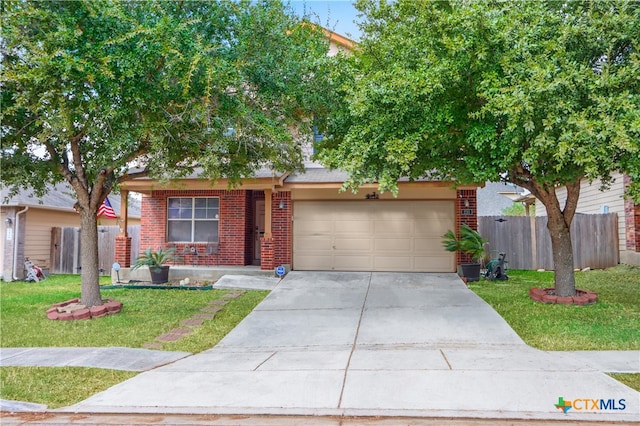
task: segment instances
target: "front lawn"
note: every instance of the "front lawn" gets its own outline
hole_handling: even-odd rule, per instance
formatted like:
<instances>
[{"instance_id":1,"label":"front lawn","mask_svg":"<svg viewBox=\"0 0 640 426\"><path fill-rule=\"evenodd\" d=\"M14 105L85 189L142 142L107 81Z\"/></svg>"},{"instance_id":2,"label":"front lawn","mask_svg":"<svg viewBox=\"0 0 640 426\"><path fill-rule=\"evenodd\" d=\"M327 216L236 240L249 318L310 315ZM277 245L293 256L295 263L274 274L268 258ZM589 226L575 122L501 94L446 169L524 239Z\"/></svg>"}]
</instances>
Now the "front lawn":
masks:
<instances>
[{"instance_id":1,"label":"front lawn","mask_svg":"<svg viewBox=\"0 0 640 426\"><path fill-rule=\"evenodd\" d=\"M482 281L470 283L469 288L489 303L530 346L548 351L607 350L639 350L640 344L640 268L621 265L614 268L576 273L577 288L598 292L598 301L595 305L579 306L552 305L535 302L530 299L528 293L530 287L553 287L553 272L519 271L509 271L509 281Z\"/></svg>"},{"instance_id":2,"label":"front lawn","mask_svg":"<svg viewBox=\"0 0 640 426\"><path fill-rule=\"evenodd\" d=\"M46 311L52 304L78 297L80 289L80 277L76 275L54 275L39 283L9 282L0 282L0 347L111 347L116 346L140 348L145 343L154 342L155 338L175 328L210 302L229 292L225 290L210 290L102 289L102 297L118 300L123 303L123 310L118 314L89 320L71 321L53 321L46 318ZM72 367L0 367L0 383L1 397L5 399L41 403L53 408L71 405L136 375L134 372ZM189 335L175 342L162 344L164 350L183 351L195 353L212 347L240 322L267 295L268 291L247 291L239 298L231 300L212 320L207 320ZM110 284L110 277L103 277L101 283Z\"/></svg>"},{"instance_id":3,"label":"front lawn","mask_svg":"<svg viewBox=\"0 0 640 426\"><path fill-rule=\"evenodd\" d=\"M91 320L69 321L53 321L46 318L46 311L52 304L80 296L80 279L79 275L54 275L39 283L7 282L0 283L0 304L2 312L0 347L101 347L118 346L138 348L174 328L179 327L181 322L199 311L210 302L226 294L227 290L184 290L130 289L102 289L102 297L117 300L124 304L121 313ZM247 291L244 295L229 302L213 321L207 321L192 334L174 343L165 345L167 350L198 352L212 347L223 337L267 295L268 291ZM111 283L109 277L103 277L105 284Z\"/></svg>"}]
</instances>

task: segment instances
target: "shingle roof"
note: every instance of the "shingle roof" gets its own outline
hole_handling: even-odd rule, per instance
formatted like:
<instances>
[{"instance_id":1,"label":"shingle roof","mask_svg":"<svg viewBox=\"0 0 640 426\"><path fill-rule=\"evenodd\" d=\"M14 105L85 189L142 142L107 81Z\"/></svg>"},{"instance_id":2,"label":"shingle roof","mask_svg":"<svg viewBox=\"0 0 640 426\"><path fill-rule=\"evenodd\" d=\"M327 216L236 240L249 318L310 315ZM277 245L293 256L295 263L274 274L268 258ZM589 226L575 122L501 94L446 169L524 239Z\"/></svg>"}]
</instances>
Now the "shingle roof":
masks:
<instances>
[{"instance_id":1,"label":"shingle roof","mask_svg":"<svg viewBox=\"0 0 640 426\"><path fill-rule=\"evenodd\" d=\"M64 210L73 211L73 207L76 201L75 193L67 183L60 183L52 187L48 192L41 197L36 197L32 191L23 191L5 201L5 197L7 193L7 189L0 186L0 205L5 206L28 206L42 208L48 208L58 210ZM131 217L140 217L140 201L133 197L129 197L128 214ZM116 194L110 194L109 201L117 215L120 216L120 196Z\"/></svg>"},{"instance_id":2,"label":"shingle roof","mask_svg":"<svg viewBox=\"0 0 640 426\"><path fill-rule=\"evenodd\" d=\"M349 177L348 172L333 169L321 168L307 168L302 172L293 173L285 179L285 183L341 183L346 181ZM416 182L420 182L439 181L440 179L429 177L428 176L419 179L415 179ZM400 178L398 182L409 182L409 178Z\"/></svg>"},{"instance_id":3,"label":"shingle roof","mask_svg":"<svg viewBox=\"0 0 640 426\"><path fill-rule=\"evenodd\" d=\"M347 180L349 176L349 173L339 170L334 170L323 168L309 168L302 172L297 172L292 174L285 179L285 183L341 183Z\"/></svg>"},{"instance_id":4,"label":"shingle roof","mask_svg":"<svg viewBox=\"0 0 640 426\"><path fill-rule=\"evenodd\" d=\"M499 193L504 192L522 193L523 189L512 184L508 184L496 182L487 182L484 188L477 189L477 212L478 216L497 216L501 215L503 209L512 205L513 201Z\"/></svg>"}]
</instances>

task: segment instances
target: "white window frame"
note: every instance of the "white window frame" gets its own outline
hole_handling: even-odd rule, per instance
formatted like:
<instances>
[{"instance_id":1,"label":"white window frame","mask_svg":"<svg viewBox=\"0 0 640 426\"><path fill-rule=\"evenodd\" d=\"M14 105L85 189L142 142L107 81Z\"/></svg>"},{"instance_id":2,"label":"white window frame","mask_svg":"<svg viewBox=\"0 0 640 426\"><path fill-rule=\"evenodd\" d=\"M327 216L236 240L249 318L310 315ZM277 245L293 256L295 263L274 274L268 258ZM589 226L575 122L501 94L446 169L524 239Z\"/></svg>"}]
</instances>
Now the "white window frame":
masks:
<instances>
[{"instance_id":1,"label":"white window frame","mask_svg":"<svg viewBox=\"0 0 640 426\"><path fill-rule=\"evenodd\" d=\"M220 197L203 196L191 197L184 197L176 196L176 197L167 197L167 210L166 233L166 238L167 242L176 243L215 243L219 242L219 235ZM218 212L214 218L209 219L195 218L196 209L195 204L197 199L218 199ZM191 199L191 219L179 218L173 219L169 217L170 201L172 199ZM169 234L169 223L173 221L180 221L182 222L191 221L191 240L171 240ZM215 222L217 227L217 233L218 237L215 241L197 240L195 230L196 222Z\"/></svg>"}]
</instances>

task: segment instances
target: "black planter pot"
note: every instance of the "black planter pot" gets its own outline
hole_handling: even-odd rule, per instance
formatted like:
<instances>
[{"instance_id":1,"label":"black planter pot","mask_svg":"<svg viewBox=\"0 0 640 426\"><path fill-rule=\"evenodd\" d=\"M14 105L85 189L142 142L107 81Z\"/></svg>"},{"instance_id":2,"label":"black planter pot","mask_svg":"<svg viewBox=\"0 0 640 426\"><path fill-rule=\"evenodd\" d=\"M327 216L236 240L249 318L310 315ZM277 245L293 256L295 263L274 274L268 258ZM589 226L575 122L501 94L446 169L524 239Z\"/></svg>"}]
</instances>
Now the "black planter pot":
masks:
<instances>
[{"instance_id":1,"label":"black planter pot","mask_svg":"<svg viewBox=\"0 0 640 426\"><path fill-rule=\"evenodd\" d=\"M160 284L168 282L169 271L170 265L160 266L149 267L151 278L152 284Z\"/></svg>"},{"instance_id":2,"label":"black planter pot","mask_svg":"<svg viewBox=\"0 0 640 426\"><path fill-rule=\"evenodd\" d=\"M470 263L468 264L461 264L462 276L466 277L468 282L479 281L480 277L481 266L480 263Z\"/></svg>"}]
</instances>

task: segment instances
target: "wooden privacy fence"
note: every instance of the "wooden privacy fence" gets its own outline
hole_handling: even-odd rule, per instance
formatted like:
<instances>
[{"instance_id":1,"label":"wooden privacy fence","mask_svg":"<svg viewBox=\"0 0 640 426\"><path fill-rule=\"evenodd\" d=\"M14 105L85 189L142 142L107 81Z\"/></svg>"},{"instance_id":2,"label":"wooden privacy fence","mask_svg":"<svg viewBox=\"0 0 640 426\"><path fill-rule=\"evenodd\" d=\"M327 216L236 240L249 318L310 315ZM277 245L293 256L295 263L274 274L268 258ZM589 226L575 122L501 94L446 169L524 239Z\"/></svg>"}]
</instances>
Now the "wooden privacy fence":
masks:
<instances>
[{"instance_id":1,"label":"wooden privacy fence","mask_svg":"<svg viewBox=\"0 0 640 426\"><path fill-rule=\"evenodd\" d=\"M80 273L80 267L81 263L80 258L81 249L80 238L80 227L52 227L51 246L51 262L50 273ZM119 233L119 226L98 226L99 267L101 275L110 275L113 263L115 262L115 239ZM131 258L136 259L139 254L140 236L140 226L136 225L127 227L128 236L132 237L131 250Z\"/></svg>"},{"instance_id":2,"label":"wooden privacy fence","mask_svg":"<svg viewBox=\"0 0 640 426\"><path fill-rule=\"evenodd\" d=\"M547 227L547 217L489 216L478 217L478 230L483 237L489 241L488 250L493 258L500 252L506 252L509 268L530 270L543 269L554 270L551 246L551 241ZM574 260L574 267L581 269L588 267L598 269L616 266L619 262L618 217L614 212L607 214L576 214L572 223L571 230Z\"/></svg>"}]
</instances>

